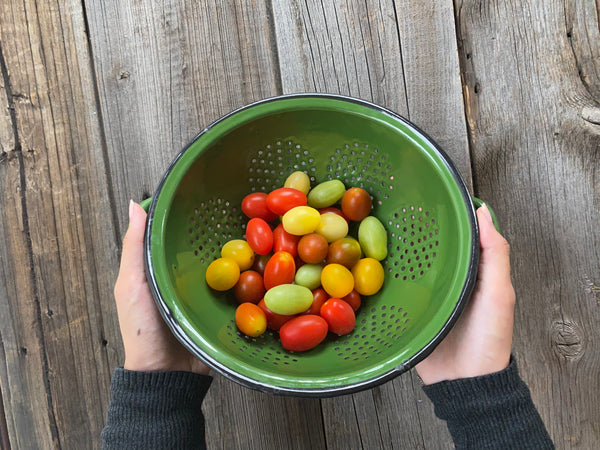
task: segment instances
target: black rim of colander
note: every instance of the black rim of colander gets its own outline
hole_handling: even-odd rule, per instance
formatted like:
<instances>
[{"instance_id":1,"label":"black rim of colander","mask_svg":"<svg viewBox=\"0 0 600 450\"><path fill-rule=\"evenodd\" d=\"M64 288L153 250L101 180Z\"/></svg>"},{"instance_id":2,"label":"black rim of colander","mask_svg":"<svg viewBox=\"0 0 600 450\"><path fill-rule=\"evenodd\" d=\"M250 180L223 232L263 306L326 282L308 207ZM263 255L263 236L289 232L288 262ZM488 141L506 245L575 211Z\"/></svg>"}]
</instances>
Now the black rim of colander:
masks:
<instances>
[{"instance_id":1,"label":"black rim of colander","mask_svg":"<svg viewBox=\"0 0 600 450\"><path fill-rule=\"evenodd\" d=\"M446 152L427 134L409 120L390 110L365 100L336 94L304 93L277 96L257 101L237 109L219 118L199 133L176 155L163 176L154 194L149 208L144 240L144 257L146 274L153 297L162 317L178 340L196 357L226 377L246 387L269 393L305 397L329 397L357 392L380 385L407 371L427 357L444 338L452 328L467 304L476 281L479 258L479 230L476 218L474 205L463 178ZM154 211L162 189L170 173L187 150L199 139L212 128L219 123L240 112L265 103L298 98L314 98L338 100L358 104L383 113L403 123L418 133L429 142L452 175L460 191L466 206L472 231L470 260L466 279L458 300L448 319L431 341L415 354L402 364L383 374L364 381L341 386L305 388L279 387L267 384L235 372L203 352L186 334L176 320L171 310L162 297L153 269L150 238L152 231Z\"/></svg>"}]
</instances>

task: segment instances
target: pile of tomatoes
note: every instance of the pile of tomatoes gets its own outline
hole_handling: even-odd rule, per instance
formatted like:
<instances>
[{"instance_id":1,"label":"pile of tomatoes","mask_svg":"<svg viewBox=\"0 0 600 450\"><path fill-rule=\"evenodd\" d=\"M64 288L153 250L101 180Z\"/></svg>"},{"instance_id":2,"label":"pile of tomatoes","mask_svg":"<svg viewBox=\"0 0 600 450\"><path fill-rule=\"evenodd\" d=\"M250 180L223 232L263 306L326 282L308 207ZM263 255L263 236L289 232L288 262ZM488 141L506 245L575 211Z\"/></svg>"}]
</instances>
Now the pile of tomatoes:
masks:
<instances>
[{"instance_id":1,"label":"pile of tomatoes","mask_svg":"<svg viewBox=\"0 0 600 450\"><path fill-rule=\"evenodd\" d=\"M236 239L228 242L221 248L221 256L210 264L206 272L206 281L211 288L220 291L232 290L239 303L235 313L236 324L240 331L251 337L258 337L268 329L278 331L283 348L293 351L305 351L313 348L323 341L329 332L339 335L349 334L354 328L356 321L355 313L361 305L361 296L373 295L381 289L384 281L384 271L380 261L387 257L387 234L384 227L376 217L370 215L372 208L372 198L365 189L354 187L347 189L340 180L332 180L321 183L311 189L309 176L299 170L288 177L284 186L269 193L260 192L248 194L242 201L242 210L249 219L246 228L246 240ZM348 235L350 222L359 222L357 239Z\"/></svg>"}]
</instances>

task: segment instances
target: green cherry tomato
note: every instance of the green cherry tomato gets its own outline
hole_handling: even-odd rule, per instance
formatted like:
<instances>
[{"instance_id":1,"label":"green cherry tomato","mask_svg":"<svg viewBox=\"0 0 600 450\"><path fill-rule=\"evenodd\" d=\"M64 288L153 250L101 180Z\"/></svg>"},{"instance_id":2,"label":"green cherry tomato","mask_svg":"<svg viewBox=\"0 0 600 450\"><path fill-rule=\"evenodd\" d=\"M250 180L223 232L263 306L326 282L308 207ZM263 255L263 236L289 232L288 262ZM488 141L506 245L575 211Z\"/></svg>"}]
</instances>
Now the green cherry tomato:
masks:
<instances>
[{"instance_id":1,"label":"green cherry tomato","mask_svg":"<svg viewBox=\"0 0 600 450\"><path fill-rule=\"evenodd\" d=\"M319 184L308 193L308 205L317 208L324 208L332 205L342 198L346 190L344 184L339 180L331 180Z\"/></svg>"},{"instance_id":2,"label":"green cherry tomato","mask_svg":"<svg viewBox=\"0 0 600 450\"><path fill-rule=\"evenodd\" d=\"M277 314L286 315L292 315L301 313L307 310L311 305L313 301L313 295L310 289L304 286L289 284L282 284L269 289L266 293L264 298L266 306L272 311Z\"/></svg>"},{"instance_id":3,"label":"green cherry tomato","mask_svg":"<svg viewBox=\"0 0 600 450\"><path fill-rule=\"evenodd\" d=\"M375 216L368 216L361 221L358 233L358 239L365 256L373 258L379 261L383 260L387 255L387 233L382 223Z\"/></svg>"},{"instance_id":4,"label":"green cherry tomato","mask_svg":"<svg viewBox=\"0 0 600 450\"><path fill-rule=\"evenodd\" d=\"M312 290L318 288L321 284L321 274L323 266L316 264L304 264L297 270L294 281L298 285L304 286Z\"/></svg>"}]
</instances>

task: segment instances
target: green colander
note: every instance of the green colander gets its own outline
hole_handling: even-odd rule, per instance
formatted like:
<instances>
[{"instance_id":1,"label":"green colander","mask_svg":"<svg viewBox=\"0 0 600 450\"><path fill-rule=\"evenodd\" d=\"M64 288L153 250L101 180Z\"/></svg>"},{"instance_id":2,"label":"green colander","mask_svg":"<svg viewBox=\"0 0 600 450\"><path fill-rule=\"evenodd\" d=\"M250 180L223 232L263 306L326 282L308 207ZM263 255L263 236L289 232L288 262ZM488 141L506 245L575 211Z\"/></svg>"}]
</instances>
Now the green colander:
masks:
<instances>
[{"instance_id":1,"label":"green colander","mask_svg":"<svg viewBox=\"0 0 600 450\"><path fill-rule=\"evenodd\" d=\"M172 162L150 202L145 239L145 260L148 279L158 308L172 331L189 351L225 376L248 387L279 394L321 397L350 393L375 386L408 370L430 353L453 326L467 302L475 281L479 254L479 238L474 205L462 179L447 155L426 135L407 120L390 111L365 101L340 96L311 94L284 96L253 103L216 121L199 134ZM313 185L331 179L340 179L348 187L357 186L366 189L374 198L373 214L385 225L388 235L388 256L383 262L386 278L381 292L363 299L353 333L345 336L331 335L314 350L298 353L282 349L276 332L269 332L251 339L238 331L233 317L237 303L232 294L212 291L205 282L206 267L218 256L222 245L230 239L243 238L247 218L241 213L241 199L250 192L267 192L282 186L289 173L298 170L308 173Z\"/></svg>"}]
</instances>

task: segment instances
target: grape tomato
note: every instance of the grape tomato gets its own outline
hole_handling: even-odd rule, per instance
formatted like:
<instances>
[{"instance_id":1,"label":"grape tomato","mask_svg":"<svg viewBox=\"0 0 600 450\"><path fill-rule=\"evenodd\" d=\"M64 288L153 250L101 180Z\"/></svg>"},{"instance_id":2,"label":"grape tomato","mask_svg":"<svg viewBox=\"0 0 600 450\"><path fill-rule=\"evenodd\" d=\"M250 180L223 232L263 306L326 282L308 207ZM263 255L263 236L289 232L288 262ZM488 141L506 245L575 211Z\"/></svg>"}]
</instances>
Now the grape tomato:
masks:
<instances>
[{"instance_id":1,"label":"grape tomato","mask_svg":"<svg viewBox=\"0 0 600 450\"><path fill-rule=\"evenodd\" d=\"M313 301L313 295L310 289L302 286L291 284L282 284L269 289L266 293L264 298L266 306L272 311L278 314L287 315L299 314L307 310L311 305Z\"/></svg>"},{"instance_id":2,"label":"grape tomato","mask_svg":"<svg viewBox=\"0 0 600 450\"><path fill-rule=\"evenodd\" d=\"M232 258L238 265L241 272L248 269L253 265L255 256L254 252L248 243L241 239L234 239L224 244L221 250L221 256L225 258Z\"/></svg>"},{"instance_id":3,"label":"grape tomato","mask_svg":"<svg viewBox=\"0 0 600 450\"><path fill-rule=\"evenodd\" d=\"M268 209L279 216L283 216L286 212L295 207L307 205L307 198L304 193L296 189L283 187L275 190L268 194L266 202Z\"/></svg>"},{"instance_id":4,"label":"grape tomato","mask_svg":"<svg viewBox=\"0 0 600 450\"><path fill-rule=\"evenodd\" d=\"M352 272L354 279L354 288L359 294L368 296L377 293L382 287L384 280L384 270L380 262L373 258L363 258L352 268Z\"/></svg>"},{"instance_id":5,"label":"grape tomato","mask_svg":"<svg viewBox=\"0 0 600 450\"><path fill-rule=\"evenodd\" d=\"M348 303L352 308L355 312L360 308L362 300L361 299L360 295L356 290L352 290L349 294L342 298L342 300Z\"/></svg>"},{"instance_id":6,"label":"grape tomato","mask_svg":"<svg viewBox=\"0 0 600 450\"><path fill-rule=\"evenodd\" d=\"M307 201L308 199L308 205L318 209L328 207L334 205L337 201L341 199L346 189L343 183L339 180L328 180L330 181L323 182L314 187L308 194Z\"/></svg>"},{"instance_id":7,"label":"grape tomato","mask_svg":"<svg viewBox=\"0 0 600 450\"><path fill-rule=\"evenodd\" d=\"M273 243L273 233L268 223L264 219L258 218L253 218L247 223L246 230L246 239L249 245L254 252L260 255L265 255L272 251Z\"/></svg>"},{"instance_id":8,"label":"grape tomato","mask_svg":"<svg viewBox=\"0 0 600 450\"><path fill-rule=\"evenodd\" d=\"M358 239L365 256L373 258L379 261L383 260L387 255L387 233L382 223L375 216L368 216L361 221L358 233Z\"/></svg>"},{"instance_id":9,"label":"grape tomato","mask_svg":"<svg viewBox=\"0 0 600 450\"><path fill-rule=\"evenodd\" d=\"M320 315L320 310L322 305L330 298L323 288L317 288L312 291L313 297L313 302L310 307L302 314L309 314Z\"/></svg>"},{"instance_id":10,"label":"grape tomato","mask_svg":"<svg viewBox=\"0 0 600 450\"><path fill-rule=\"evenodd\" d=\"M323 267L318 264L305 264L297 270L295 277L294 282L298 285L304 286L312 290L318 288L321 284L321 274Z\"/></svg>"},{"instance_id":11,"label":"grape tomato","mask_svg":"<svg viewBox=\"0 0 600 450\"><path fill-rule=\"evenodd\" d=\"M360 221L367 217L371 211L372 207L372 199L369 193L365 189L355 187L347 190L344 194L341 201L341 207L344 215L353 221Z\"/></svg>"},{"instance_id":12,"label":"grape tomato","mask_svg":"<svg viewBox=\"0 0 600 450\"><path fill-rule=\"evenodd\" d=\"M324 290L332 297L340 298L349 294L354 289L354 281L352 273L347 268L340 264L328 264L323 269L321 273L321 283Z\"/></svg>"},{"instance_id":13,"label":"grape tomato","mask_svg":"<svg viewBox=\"0 0 600 450\"><path fill-rule=\"evenodd\" d=\"M267 200L268 194L261 192L248 194L242 201L241 208L243 213L250 218L260 218L268 222L274 221L278 216L267 208Z\"/></svg>"},{"instance_id":14,"label":"grape tomato","mask_svg":"<svg viewBox=\"0 0 600 450\"><path fill-rule=\"evenodd\" d=\"M301 236L313 232L319 225L321 220L321 216L317 210L308 206L298 206L291 209L284 214L282 220L282 224L285 231L294 235Z\"/></svg>"},{"instance_id":15,"label":"grape tomato","mask_svg":"<svg viewBox=\"0 0 600 450\"><path fill-rule=\"evenodd\" d=\"M289 253L296 258L297 254L297 249L298 243L301 238L301 236L294 235L289 233L284 229L282 224L280 224L273 230L273 248L274 252L285 251Z\"/></svg>"},{"instance_id":16,"label":"grape tomato","mask_svg":"<svg viewBox=\"0 0 600 450\"><path fill-rule=\"evenodd\" d=\"M252 270L248 270L241 273L237 282L234 287L234 294L239 303L249 302L257 304L263 297L266 291L264 287L263 277L257 272Z\"/></svg>"},{"instance_id":17,"label":"grape tomato","mask_svg":"<svg viewBox=\"0 0 600 450\"><path fill-rule=\"evenodd\" d=\"M311 233L302 236L298 243L298 255L304 262L314 264L320 263L327 257L329 248L328 242L322 235L315 233Z\"/></svg>"},{"instance_id":18,"label":"grape tomato","mask_svg":"<svg viewBox=\"0 0 600 450\"><path fill-rule=\"evenodd\" d=\"M231 258L218 258L209 265L205 275L207 284L213 289L220 291L225 291L234 287L240 276L240 270L236 261Z\"/></svg>"},{"instance_id":19,"label":"grape tomato","mask_svg":"<svg viewBox=\"0 0 600 450\"><path fill-rule=\"evenodd\" d=\"M279 285L293 283L296 271L294 258L290 253L283 251L278 251L270 258L266 265L264 275L264 285L267 290Z\"/></svg>"},{"instance_id":20,"label":"grape tomato","mask_svg":"<svg viewBox=\"0 0 600 450\"><path fill-rule=\"evenodd\" d=\"M266 316L267 328L278 332L282 325L294 317L296 315L285 315L277 314L273 312L267 307L263 298L259 301L258 305L264 312Z\"/></svg>"},{"instance_id":21,"label":"grape tomato","mask_svg":"<svg viewBox=\"0 0 600 450\"><path fill-rule=\"evenodd\" d=\"M316 229L317 233L325 237L328 242L332 242L348 235L348 224L344 218L334 213L327 213L320 216L320 221Z\"/></svg>"},{"instance_id":22,"label":"grape tomato","mask_svg":"<svg viewBox=\"0 0 600 450\"><path fill-rule=\"evenodd\" d=\"M263 310L253 303L242 303L237 308L235 314L235 322L240 331L250 337L257 337L263 334L266 330L266 316Z\"/></svg>"},{"instance_id":23,"label":"grape tomato","mask_svg":"<svg viewBox=\"0 0 600 450\"><path fill-rule=\"evenodd\" d=\"M309 176L305 173L300 171L296 171L289 175L284 184L284 187L297 189L306 195L310 189L310 180Z\"/></svg>"},{"instance_id":24,"label":"grape tomato","mask_svg":"<svg viewBox=\"0 0 600 450\"><path fill-rule=\"evenodd\" d=\"M345 335L351 332L355 328L356 318L354 311L348 303L338 298L331 298L322 305L320 313L327 323L329 330L333 333L340 335Z\"/></svg>"},{"instance_id":25,"label":"grape tomato","mask_svg":"<svg viewBox=\"0 0 600 450\"><path fill-rule=\"evenodd\" d=\"M302 315L294 318L285 323L279 331L282 346L287 350L300 352L309 350L319 345L325 338L328 332L328 323L322 317L315 315Z\"/></svg>"},{"instance_id":26,"label":"grape tomato","mask_svg":"<svg viewBox=\"0 0 600 450\"><path fill-rule=\"evenodd\" d=\"M337 263L342 265L349 269L351 269L360 259L362 255L360 244L357 240L351 237L344 237L346 238L339 239L333 242L329 246L326 261L327 264Z\"/></svg>"}]
</instances>

